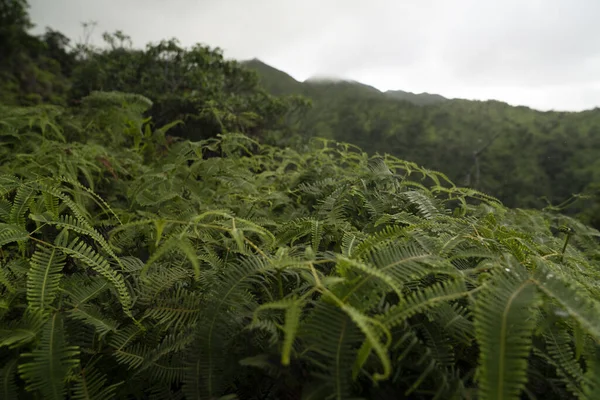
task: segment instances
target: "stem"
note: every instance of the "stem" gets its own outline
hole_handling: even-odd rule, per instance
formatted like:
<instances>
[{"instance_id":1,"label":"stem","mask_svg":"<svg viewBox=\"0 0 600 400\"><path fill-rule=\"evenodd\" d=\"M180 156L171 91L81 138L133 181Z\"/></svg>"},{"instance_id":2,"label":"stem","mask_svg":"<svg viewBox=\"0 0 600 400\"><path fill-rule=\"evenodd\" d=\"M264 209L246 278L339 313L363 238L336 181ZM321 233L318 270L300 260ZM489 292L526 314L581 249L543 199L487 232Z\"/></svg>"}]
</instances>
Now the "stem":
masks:
<instances>
[{"instance_id":1,"label":"stem","mask_svg":"<svg viewBox=\"0 0 600 400\"><path fill-rule=\"evenodd\" d=\"M278 282L279 294L280 299L283 299L284 296L283 289L282 281L281 276L281 271L279 268L277 271L277 278Z\"/></svg>"},{"instance_id":2,"label":"stem","mask_svg":"<svg viewBox=\"0 0 600 400\"><path fill-rule=\"evenodd\" d=\"M566 250L567 246L571 236L571 234L569 231L566 235L565 241L563 246L561 254L560 261L563 262L564 256L564 254Z\"/></svg>"}]
</instances>

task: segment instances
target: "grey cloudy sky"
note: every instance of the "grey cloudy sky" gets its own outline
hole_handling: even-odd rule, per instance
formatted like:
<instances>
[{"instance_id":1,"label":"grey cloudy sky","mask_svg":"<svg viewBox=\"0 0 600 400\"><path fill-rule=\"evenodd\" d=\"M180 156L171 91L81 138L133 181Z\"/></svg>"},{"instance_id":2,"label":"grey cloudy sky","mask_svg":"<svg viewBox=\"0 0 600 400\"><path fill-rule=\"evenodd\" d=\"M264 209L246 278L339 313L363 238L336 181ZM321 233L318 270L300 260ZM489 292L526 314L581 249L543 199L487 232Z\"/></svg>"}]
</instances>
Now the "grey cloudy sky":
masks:
<instances>
[{"instance_id":1,"label":"grey cloudy sky","mask_svg":"<svg viewBox=\"0 0 600 400\"><path fill-rule=\"evenodd\" d=\"M600 0L235 0L29 0L31 17L40 32L47 25L77 40L82 35L81 21L97 20L95 44L101 44L99 33L120 29L132 37L135 47L175 36L186 47L198 42L224 49L226 57L240 59L258 58L302 80L314 75L326 75L355 80L374 86L381 90L398 89L409 91L438 93L448 97L476 99L495 99L545 110L581 110L600 106Z\"/></svg>"}]
</instances>

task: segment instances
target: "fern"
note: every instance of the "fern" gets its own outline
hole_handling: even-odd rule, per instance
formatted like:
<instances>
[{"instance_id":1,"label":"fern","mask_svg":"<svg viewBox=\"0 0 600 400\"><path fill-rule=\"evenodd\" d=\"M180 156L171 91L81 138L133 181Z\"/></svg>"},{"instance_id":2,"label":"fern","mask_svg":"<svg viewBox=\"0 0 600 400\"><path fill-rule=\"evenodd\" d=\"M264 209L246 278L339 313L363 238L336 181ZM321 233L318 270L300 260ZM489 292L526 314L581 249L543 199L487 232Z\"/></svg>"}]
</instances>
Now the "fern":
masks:
<instances>
[{"instance_id":1,"label":"fern","mask_svg":"<svg viewBox=\"0 0 600 400\"><path fill-rule=\"evenodd\" d=\"M79 400L93 400L113 399L116 393L117 388L125 382L116 383L118 384L107 385L107 378L91 364L81 369L72 390L72 398Z\"/></svg>"},{"instance_id":2,"label":"fern","mask_svg":"<svg viewBox=\"0 0 600 400\"><path fill-rule=\"evenodd\" d=\"M64 334L63 321L59 314L54 314L42 328L41 333L40 344L31 352L21 354L25 361L18 366L19 375L27 382L27 391L39 391L45 398L50 399L62 400L66 393L66 382L68 375L78 364L79 348L68 345Z\"/></svg>"},{"instance_id":3,"label":"fern","mask_svg":"<svg viewBox=\"0 0 600 400\"><path fill-rule=\"evenodd\" d=\"M66 258L63 253L55 248L50 248L38 246L36 252L32 255L31 262L31 268L28 274L27 291L27 298L29 306L46 312L51 306L59 288L59 283L62 277L62 270L65 266Z\"/></svg>"},{"instance_id":4,"label":"fern","mask_svg":"<svg viewBox=\"0 0 600 400\"><path fill-rule=\"evenodd\" d=\"M505 267L501 265L493 278L478 295L475 311L475 323L476 337L480 347L478 378L479 382L479 396L483 399L517 399L527 380L526 370L533 332L536 322L531 311L540 304L539 295L534 284L529 278L525 269L516 262L508 262Z\"/></svg>"},{"instance_id":5,"label":"fern","mask_svg":"<svg viewBox=\"0 0 600 400\"><path fill-rule=\"evenodd\" d=\"M0 370L0 393L3 399L12 399L18 397L18 389L15 380L17 372L17 359L13 359L4 365Z\"/></svg>"},{"instance_id":6,"label":"fern","mask_svg":"<svg viewBox=\"0 0 600 400\"><path fill-rule=\"evenodd\" d=\"M313 140L300 150L270 146L235 132L196 142L179 140L171 143L140 113L150 105L147 99L118 93L94 93L78 108L51 115L24 109L1 116L12 151L1 150L6 160L0 168L0 398L216 398L313 399L394 398L435 399L598 398L599 344L600 340L599 233L570 218L546 211L511 210L486 194L455 186L446 176L389 155L371 157L355 147L326 140ZM224 126L241 122L213 100L209 106ZM568 243L559 227L568 226ZM34 116L34 129L24 120Z\"/></svg>"},{"instance_id":7,"label":"fern","mask_svg":"<svg viewBox=\"0 0 600 400\"><path fill-rule=\"evenodd\" d=\"M29 232L26 230L17 226L9 224L0 223L0 247L13 242L20 242L28 240L29 236Z\"/></svg>"}]
</instances>

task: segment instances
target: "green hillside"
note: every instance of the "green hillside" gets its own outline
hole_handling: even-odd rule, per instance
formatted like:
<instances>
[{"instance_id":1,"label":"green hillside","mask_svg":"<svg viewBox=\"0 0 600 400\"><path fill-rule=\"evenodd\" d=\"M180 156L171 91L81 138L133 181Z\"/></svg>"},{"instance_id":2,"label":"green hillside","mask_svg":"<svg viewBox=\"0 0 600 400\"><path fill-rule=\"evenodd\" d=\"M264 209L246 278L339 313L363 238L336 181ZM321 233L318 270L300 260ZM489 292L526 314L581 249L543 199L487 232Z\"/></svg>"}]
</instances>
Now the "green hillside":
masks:
<instances>
[{"instance_id":1,"label":"green hillside","mask_svg":"<svg viewBox=\"0 0 600 400\"><path fill-rule=\"evenodd\" d=\"M257 59L241 62L246 67L255 71L259 74L261 85L271 93L280 96L301 94L310 97L317 97L326 96L332 89L339 95L341 91L348 95L359 96L387 97L394 99L407 101L418 105L437 104L447 100L447 99L440 95L424 93L416 94L399 90L382 92L374 87L353 81L342 80L338 80L331 78L326 78L312 77L303 82L298 81L288 74L273 67Z\"/></svg>"},{"instance_id":2,"label":"green hillside","mask_svg":"<svg viewBox=\"0 0 600 400\"><path fill-rule=\"evenodd\" d=\"M299 94L303 92L303 85L291 76L264 63L257 59L242 62L242 64L249 69L254 70L259 73L261 85L271 93L279 96L293 94Z\"/></svg>"},{"instance_id":3,"label":"green hillside","mask_svg":"<svg viewBox=\"0 0 600 400\"><path fill-rule=\"evenodd\" d=\"M514 107L498 101L447 100L437 95L411 95L401 91L382 93L365 85L349 82L301 83L275 69L256 61L250 66L259 72L261 84L269 90L276 76L287 94L301 94L311 99L313 104L300 129L305 135L324 137L356 144L368 152L390 153L432 169L444 171L453 180L495 195L508 205L523 207L544 207L549 203L558 204L570 198L572 194L592 191L600 182L600 109L576 113L558 112L541 112L525 107ZM580 202L578 211L586 209Z\"/></svg>"},{"instance_id":4,"label":"green hillside","mask_svg":"<svg viewBox=\"0 0 600 400\"><path fill-rule=\"evenodd\" d=\"M436 104L449 100L444 97L440 95L435 94L423 93L417 94L400 90L391 90L384 92L385 95L392 98L400 100L404 100L418 105L429 105Z\"/></svg>"}]
</instances>

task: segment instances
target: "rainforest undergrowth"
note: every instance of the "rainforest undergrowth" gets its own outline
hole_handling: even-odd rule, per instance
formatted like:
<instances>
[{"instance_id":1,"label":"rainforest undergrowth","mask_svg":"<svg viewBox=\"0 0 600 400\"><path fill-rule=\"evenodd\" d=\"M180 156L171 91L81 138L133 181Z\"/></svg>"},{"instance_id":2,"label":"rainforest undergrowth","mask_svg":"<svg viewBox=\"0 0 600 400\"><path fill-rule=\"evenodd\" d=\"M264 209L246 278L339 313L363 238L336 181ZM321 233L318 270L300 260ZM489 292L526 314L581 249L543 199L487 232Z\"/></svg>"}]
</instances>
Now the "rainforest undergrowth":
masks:
<instances>
[{"instance_id":1,"label":"rainforest undergrowth","mask_svg":"<svg viewBox=\"0 0 600 400\"><path fill-rule=\"evenodd\" d=\"M176 140L167 133L178 121L158 127L142 114L153 102L139 95L94 92L77 107L0 107L0 399L401 399L600 399L600 262L599 232L571 218L549 211L510 209L488 195L454 185L445 175L387 155L369 155L352 145L317 139L295 148L272 146L232 130L202 141Z\"/></svg>"}]
</instances>

